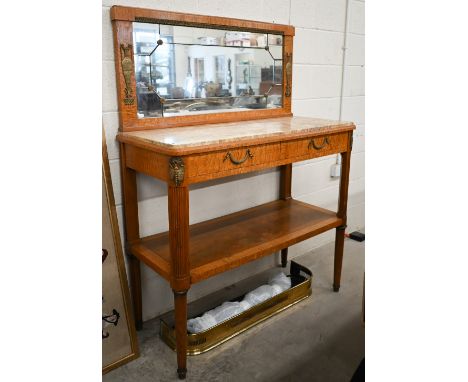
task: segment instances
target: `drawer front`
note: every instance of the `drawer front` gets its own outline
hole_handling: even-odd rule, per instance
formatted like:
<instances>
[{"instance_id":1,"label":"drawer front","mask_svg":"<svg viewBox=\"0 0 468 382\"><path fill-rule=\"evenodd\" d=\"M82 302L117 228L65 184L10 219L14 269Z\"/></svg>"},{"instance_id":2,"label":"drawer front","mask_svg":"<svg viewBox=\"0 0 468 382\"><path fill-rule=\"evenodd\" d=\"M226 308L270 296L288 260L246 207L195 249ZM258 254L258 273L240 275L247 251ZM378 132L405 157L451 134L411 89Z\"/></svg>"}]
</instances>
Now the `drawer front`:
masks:
<instances>
[{"instance_id":1,"label":"drawer front","mask_svg":"<svg viewBox=\"0 0 468 382\"><path fill-rule=\"evenodd\" d=\"M281 148L282 158L299 158L304 157L304 159L330 155L336 153L347 151L348 143L348 133L340 133L342 134L326 135L317 137L285 142L281 143Z\"/></svg>"},{"instance_id":2,"label":"drawer front","mask_svg":"<svg viewBox=\"0 0 468 382\"><path fill-rule=\"evenodd\" d=\"M239 169L246 169L250 167L276 161L281 158L281 146L279 143L231 149L227 149L222 151L194 156L189 158L189 177L195 177L207 174L211 174L223 172L238 172Z\"/></svg>"}]
</instances>

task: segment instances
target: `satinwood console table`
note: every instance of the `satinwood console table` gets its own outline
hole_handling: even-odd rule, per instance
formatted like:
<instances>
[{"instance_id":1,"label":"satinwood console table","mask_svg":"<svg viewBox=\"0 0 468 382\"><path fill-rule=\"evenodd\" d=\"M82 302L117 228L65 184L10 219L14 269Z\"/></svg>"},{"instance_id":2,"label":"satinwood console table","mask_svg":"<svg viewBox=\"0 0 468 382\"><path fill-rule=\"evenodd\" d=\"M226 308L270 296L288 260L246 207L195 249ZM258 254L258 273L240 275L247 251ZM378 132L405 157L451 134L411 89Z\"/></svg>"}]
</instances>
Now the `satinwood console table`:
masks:
<instances>
[{"instance_id":1,"label":"satinwood console table","mask_svg":"<svg viewBox=\"0 0 468 382\"><path fill-rule=\"evenodd\" d=\"M342 265L350 164L354 124L320 119L293 117L286 117L252 121L119 133L126 226L126 236L131 259L131 278L136 324L140 329L142 325L142 305L139 261L143 262L169 282L174 292L178 370L181 377L185 376L187 339L187 290L195 283L281 250L282 265L286 267L288 247L296 243L331 229L336 229L333 290L339 291ZM281 175L279 200L189 226L189 185L209 180L269 168L280 166ZM292 163L338 153L342 156L342 169L337 213L293 199L291 193ZM169 232L140 238L137 199L136 171L164 181L168 186Z\"/></svg>"},{"instance_id":2,"label":"satinwood console table","mask_svg":"<svg viewBox=\"0 0 468 382\"><path fill-rule=\"evenodd\" d=\"M130 271L135 320L138 330L142 325L142 310L140 262L144 263L169 282L174 293L176 346L179 378L185 378L187 343L187 292L192 284L281 250L281 264L286 267L288 246L332 229L336 229L335 254L333 290L339 291L342 264L350 163L354 123L295 117L291 114L294 27L290 25L129 7L113 6L111 12L114 40L115 68L120 125L121 165L123 188L127 251L130 255ZM189 225L189 189L192 184L279 166L281 174L279 200L193 225ZM333 154L341 154L342 164L338 210L334 212L293 199L291 195L292 163ZM136 175L137 171L167 182L168 189L169 231L140 238L139 227Z\"/></svg>"}]
</instances>

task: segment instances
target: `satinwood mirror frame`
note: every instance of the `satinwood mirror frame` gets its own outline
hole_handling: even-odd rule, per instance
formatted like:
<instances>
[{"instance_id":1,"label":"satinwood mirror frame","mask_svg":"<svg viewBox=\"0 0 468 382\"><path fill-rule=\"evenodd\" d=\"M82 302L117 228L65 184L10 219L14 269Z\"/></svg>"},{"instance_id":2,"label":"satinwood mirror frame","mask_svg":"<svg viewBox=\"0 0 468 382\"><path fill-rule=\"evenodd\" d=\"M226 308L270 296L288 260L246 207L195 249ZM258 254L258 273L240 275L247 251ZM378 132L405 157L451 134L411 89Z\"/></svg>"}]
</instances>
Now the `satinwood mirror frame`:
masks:
<instances>
[{"instance_id":1,"label":"satinwood mirror frame","mask_svg":"<svg viewBox=\"0 0 468 382\"><path fill-rule=\"evenodd\" d=\"M111 11L111 18L113 26L115 62L120 126L120 131L125 132L163 128L249 120L292 116L291 109L292 78L293 42L295 31L294 26L238 19L173 12L121 6L112 6ZM159 23L163 24L188 26L282 35L283 39L282 66L282 107L277 108L230 112L224 112L156 118L138 118L137 111L136 86L133 51L133 22Z\"/></svg>"}]
</instances>

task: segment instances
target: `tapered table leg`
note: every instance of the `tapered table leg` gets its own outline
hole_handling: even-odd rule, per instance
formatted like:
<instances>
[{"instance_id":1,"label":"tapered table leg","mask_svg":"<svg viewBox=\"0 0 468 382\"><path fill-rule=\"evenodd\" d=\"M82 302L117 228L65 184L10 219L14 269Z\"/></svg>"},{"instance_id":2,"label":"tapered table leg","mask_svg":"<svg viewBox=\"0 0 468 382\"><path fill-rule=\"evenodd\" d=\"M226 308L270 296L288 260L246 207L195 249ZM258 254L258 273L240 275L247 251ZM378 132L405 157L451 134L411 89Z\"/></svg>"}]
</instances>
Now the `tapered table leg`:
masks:
<instances>
[{"instance_id":1,"label":"tapered table leg","mask_svg":"<svg viewBox=\"0 0 468 382\"><path fill-rule=\"evenodd\" d=\"M335 242L334 268L334 274L333 291L338 292L340 288L341 273L344 249L344 239L345 227L341 226L336 229Z\"/></svg>"},{"instance_id":2,"label":"tapered table leg","mask_svg":"<svg viewBox=\"0 0 468 382\"><path fill-rule=\"evenodd\" d=\"M141 330L143 326L142 315L142 296L141 283L140 262L135 256L131 255L130 258L130 270L131 288L133 307L134 312L135 326L137 331Z\"/></svg>"},{"instance_id":3,"label":"tapered table leg","mask_svg":"<svg viewBox=\"0 0 468 382\"><path fill-rule=\"evenodd\" d=\"M292 169L292 164L288 164L280 166L280 199L286 200L291 199ZM286 267L288 259L288 248L283 248L281 251L281 265L284 269Z\"/></svg>"},{"instance_id":4,"label":"tapered table leg","mask_svg":"<svg viewBox=\"0 0 468 382\"><path fill-rule=\"evenodd\" d=\"M187 352L187 292L190 287L189 239L189 192L187 186L177 186L169 185L168 190L169 224L169 231L172 273L171 284L174 294L177 362L178 366L177 371L179 379L185 379L187 370L186 366Z\"/></svg>"},{"instance_id":5,"label":"tapered table leg","mask_svg":"<svg viewBox=\"0 0 468 382\"><path fill-rule=\"evenodd\" d=\"M187 355L186 356L187 348L187 292L178 292L174 291L175 319L175 333L176 337L177 357L177 364L178 366L177 371L179 379L185 379L187 371L186 361Z\"/></svg>"},{"instance_id":6,"label":"tapered table leg","mask_svg":"<svg viewBox=\"0 0 468 382\"><path fill-rule=\"evenodd\" d=\"M352 144L352 131L349 134L349 151L341 153L342 164L341 173L338 208L337 216L342 219L342 225L336 228L334 263L334 274L333 291L338 292L340 288L341 274L343 258L344 244L344 237L347 219L347 211L348 189L349 181L350 163Z\"/></svg>"},{"instance_id":7,"label":"tapered table leg","mask_svg":"<svg viewBox=\"0 0 468 382\"><path fill-rule=\"evenodd\" d=\"M285 248L281 250L281 265L284 269L287 265L288 257L288 248Z\"/></svg>"}]
</instances>

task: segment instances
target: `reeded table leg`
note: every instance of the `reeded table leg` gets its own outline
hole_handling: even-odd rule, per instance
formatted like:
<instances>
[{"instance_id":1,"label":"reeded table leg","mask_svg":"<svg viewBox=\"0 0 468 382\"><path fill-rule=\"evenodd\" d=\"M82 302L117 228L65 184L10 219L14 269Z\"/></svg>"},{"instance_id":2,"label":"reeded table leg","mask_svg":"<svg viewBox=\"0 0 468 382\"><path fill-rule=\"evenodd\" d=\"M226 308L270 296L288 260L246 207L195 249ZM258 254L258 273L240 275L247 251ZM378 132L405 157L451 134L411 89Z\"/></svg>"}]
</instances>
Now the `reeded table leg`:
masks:
<instances>
[{"instance_id":1,"label":"reeded table leg","mask_svg":"<svg viewBox=\"0 0 468 382\"><path fill-rule=\"evenodd\" d=\"M338 209L337 216L341 218L343 222L341 226L336 229L334 262L334 275L333 290L338 293L340 286L341 275L344 246L344 239L347 217L347 209L348 189L350 165L350 161L352 144L352 131L349 134L349 151L341 153L342 164L341 173Z\"/></svg>"},{"instance_id":2,"label":"reeded table leg","mask_svg":"<svg viewBox=\"0 0 468 382\"><path fill-rule=\"evenodd\" d=\"M172 275L171 284L174 294L177 361L178 365L177 372L180 379L185 379L187 370L186 366L187 352L187 300L186 295L190 285L189 241L189 192L187 186L175 186L169 185L168 190L169 224L169 230L171 257Z\"/></svg>"},{"instance_id":3,"label":"reeded table leg","mask_svg":"<svg viewBox=\"0 0 468 382\"><path fill-rule=\"evenodd\" d=\"M287 200L291 198L292 168L292 164L287 164L280 167L280 199ZM287 266L288 248L281 249L281 265L284 269Z\"/></svg>"}]
</instances>

